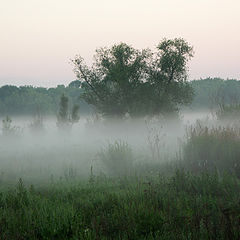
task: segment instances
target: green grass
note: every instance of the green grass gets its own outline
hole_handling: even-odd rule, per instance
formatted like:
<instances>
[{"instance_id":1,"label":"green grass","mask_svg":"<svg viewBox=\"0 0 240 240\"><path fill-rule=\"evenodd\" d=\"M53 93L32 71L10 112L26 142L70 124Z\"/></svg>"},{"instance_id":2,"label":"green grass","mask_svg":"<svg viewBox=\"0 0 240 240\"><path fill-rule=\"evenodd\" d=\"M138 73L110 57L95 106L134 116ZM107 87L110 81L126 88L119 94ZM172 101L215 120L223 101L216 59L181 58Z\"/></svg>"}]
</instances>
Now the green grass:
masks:
<instances>
[{"instance_id":1,"label":"green grass","mask_svg":"<svg viewBox=\"0 0 240 240\"><path fill-rule=\"evenodd\" d=\"M193 173L210 171L211 172L217 171L221 173L227 172L227 173L236 175L240 178L240 129L231 127L206 127L199 125L197 127L189 129L186 142L183 146L183 155L182 157L184 166Z\"/></svg>"},{"instance_id":2,"label":"green grass","mask_svg":"<svg viewBox=\"0 0 240 240\"><path fill-rule=\"evenodd\" d=\"M95 165L91 155L85 154L85 149L74 148L64 149L41 149L28 155L20 147L14 151L7 150L1 152L0 199L0 240L65 239L117 239L121 240L162 239L177 240L220 239L240 239L240 130L236 128L210 128L197 125L189 130L176 161L150 161L152 158L139 160L135 153L127 143L119 141L108 145L96 155L97 160L101 166ZM79 156L86 158L84 162L77 161ZM24 176L17 181L18 176Z\"/></svg>"},{"instance_id":3,"label":"green grass","mask_svg":"<svg viewBox=\"0 0 240 240\"><path fill-rule=\"evenodd\" d=\"M111 178L94 176L90 182L85 180L60 181L42 187L34 188L33 186L25 187L21 179L14 189L2 191L0 198L0 233L1 239L101 239L240 239L239 223L240 211L240 182L236 177L228 176L220 177L216 174L202 174L198 176L193 176L178 170L171 178L157 176L144 179L133 177Z\"/></svg>"}]
</instances>

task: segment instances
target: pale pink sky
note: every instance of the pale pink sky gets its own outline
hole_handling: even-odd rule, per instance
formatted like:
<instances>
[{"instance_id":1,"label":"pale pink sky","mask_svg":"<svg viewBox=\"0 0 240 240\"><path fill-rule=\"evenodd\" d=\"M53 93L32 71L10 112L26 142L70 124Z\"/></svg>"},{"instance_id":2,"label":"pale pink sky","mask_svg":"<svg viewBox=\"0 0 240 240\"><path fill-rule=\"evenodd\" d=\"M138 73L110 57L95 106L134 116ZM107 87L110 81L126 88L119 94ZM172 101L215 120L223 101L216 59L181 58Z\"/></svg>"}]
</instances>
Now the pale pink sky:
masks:
<instances>
[{"instance_id":1,"label":"pale pink sky","mask_svg":"<svg viewBox=\"0 0 240 240\"><path fill-rule=\"evenodd\" d=\"M194 46L195 56L189 64L189 70L190 79L195 79L209 77L235 78L240 80L240 0L83 0L1 0L0 5L0 85L11 84L17 85L54 86L58 84L67 84L75 78L68 60L78 54L82 55L90 64L96 47L110 46L115 43L125 42L139 49L150 47L152 50L163 37L169 38L182 37Z\"/></svg>"}]
</instances>

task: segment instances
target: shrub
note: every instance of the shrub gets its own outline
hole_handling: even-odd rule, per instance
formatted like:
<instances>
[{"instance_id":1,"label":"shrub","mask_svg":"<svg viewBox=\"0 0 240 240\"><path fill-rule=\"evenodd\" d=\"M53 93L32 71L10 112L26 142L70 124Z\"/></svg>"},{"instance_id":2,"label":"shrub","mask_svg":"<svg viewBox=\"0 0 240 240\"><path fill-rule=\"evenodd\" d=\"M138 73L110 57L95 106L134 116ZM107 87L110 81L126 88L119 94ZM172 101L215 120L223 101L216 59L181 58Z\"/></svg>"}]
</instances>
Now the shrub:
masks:
<instances>
[{"instance_id":1,"label":"shrub","mask_svg":"<svg viewBox=\"0 0 240 240\"><path fill-rule=\"evenodd\" d=\"M59 112L57 118L57 124L58 128L63 130L67 130L71 129L72 124L77 123L79 120L80 119L79 114L79 106L75 104L72 109L72 111L70 115L69 112L69 101L68 97L63 94L62 95L60 101Z\"/></svg>"},{"instance_id":2,"label":"shrub","mask_svg":"<svg viewBox=\"0 0 240 240\"><path fill-rule=\"evenodd\" d=\"M189 128L187 132L187 140L183 147L183 160L185 167L195 172L204 171L214 171L225 172L225 171L237 174L240 178L240 129L231 127L214 127L210 128L199 125L194 127Z\"/></svg>"},{"instance_id":3,"label":"shrub","mask_svg":"<svg viewBox=\"0 0 240 240\"><path fill-rule=\"evenodd\" d=\"M2 120L2 132L3 136L15 136L19 134L20 132L20 128L16 126L13 126L12 123L12 119L8 116L6 116L6 118Z\"/></svg>"},{"instance_id":4,"label":"shrub","mask_svg":"<svg viewBox=\"0 0 240 240\"><path fill-rule=\"evenodd\" d=\"M98 154L99 160L103 163L105 168L107 172L110 176L117 176L130 175L132 171L133 165L133 159L134 161L132 150L130 146L125 142L119 141L115 141L113 144L109 143L108 146L99 153Z\"/></svg>"}]
</instances>

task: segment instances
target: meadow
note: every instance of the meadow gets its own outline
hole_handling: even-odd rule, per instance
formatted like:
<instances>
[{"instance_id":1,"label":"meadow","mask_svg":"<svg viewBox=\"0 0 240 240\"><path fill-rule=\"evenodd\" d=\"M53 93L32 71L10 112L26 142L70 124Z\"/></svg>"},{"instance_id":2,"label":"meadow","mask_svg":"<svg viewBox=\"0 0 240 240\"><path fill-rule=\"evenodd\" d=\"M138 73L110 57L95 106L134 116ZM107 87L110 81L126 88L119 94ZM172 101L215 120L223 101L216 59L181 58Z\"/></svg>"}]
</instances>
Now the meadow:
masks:
<instances>
[{"instance_id":1,"label":"meadow","mask_svg":"<svg viewBox=\"0 0 240 240\"><path fill-rule=\"evenodd\" d=\"M121 122L103 121L95 118L83 119L68 131L58 131L54 118L46 121L43 129L32 129L29 120L13 121L7 132L1 131L0 160L0 239L240 239L240 127L237 121L228 123L206 118L201 120L191 119L186 120L186 116L179 120L169 120L159 119L151 120L141 119L133 121L127 120Z\"/></svg>"}]
</instances>

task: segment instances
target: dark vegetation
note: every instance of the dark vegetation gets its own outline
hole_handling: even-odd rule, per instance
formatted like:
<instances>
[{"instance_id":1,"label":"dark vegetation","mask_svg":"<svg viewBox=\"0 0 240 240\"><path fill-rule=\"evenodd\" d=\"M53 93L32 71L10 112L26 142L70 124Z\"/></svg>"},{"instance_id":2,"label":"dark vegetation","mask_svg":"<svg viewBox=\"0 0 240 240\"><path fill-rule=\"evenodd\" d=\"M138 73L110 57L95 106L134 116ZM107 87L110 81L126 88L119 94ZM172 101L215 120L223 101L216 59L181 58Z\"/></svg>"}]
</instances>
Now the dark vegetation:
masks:
<instances>
[{"instance_id":1,"label":"dark vegetation","mask_svg":"<svg viewBox=\"0 0 240 240\"><path fill-rule=\"evenodd\" d=\"M0 200L1 212L0 220L1 224L1 239L132 239L236 239L240 238L239 225L240 203L239 205L240 190L239 179L232 176L219 177L216 173L211 175L207 173L197 176L178 170L172 177L166 178L162 176L156 177L141 178L133 177L129 178L113 179L102 177L95 178L89 182L79 181L71 182L56 182L42 188L25 187L21 179L15 189L2 192Z\"/></svg>"},{"instance_id":2,"label":"dark vegetation","mask_svg":"<svg viewBox=\"0 0 240 240\"><path fill-rule=\"evenodd\" d=\"M27 86L16 87L7 85L0 88L0 113L2 117L8 115L14 116L17 115L34 115L41 110L41 114L48 115L56 115L58 111L59 99L63 93L69 97L69 104L72 105L75 103L79 104L81 110L81 114L87 114L92 111L92 106L89 106L83 99L78 97L83 94L84 90L80 86L80 80L75 80L66 87L62 85L55 88L47 88ZM240 92L240 82L236 80L225 80L218 78L206 78L208 79L203 79L191 81L190 84L194 91L193 99L191 104L184 109L187 109L196 111L203 110L207 110L218 107L220 103L224 101L226 109L230 105L234 105L238 108Z\"/></svg>"},{"instance_id":3,"label":"dark vegetation","mask_svg":"<svg viewBox=\"0 0 240 240\"><path fill-rule=\"evenodd\" d=\"M180 106L188 104L191 102L193 95L193 90L187 81L187 63L193 56L193 48L184 39L178 38L172 40L164 39L158 44L156 53L146 49L139 51L124 43L114 45L110 48L103 48L97 49L93 65L90 67L85 64L82 57L78 56L72 61L74 65L74 71L81 84L84 91L82 98L88 103L95 106L96 110L104 116L122 118L128 115L131 117L155 116L161 114L177 113Z\"/></svg>"},{"instance_id":4,"label":"dark vegetation","mask_svg":"<svg viewBox=\"0 0 240 240\"><path fill-rule=\"evenodd\" d=\"M58 112L59 100L64 93L69 99L69 105L74 107L74 104L78 104L80 106L82 114L88 114L91 110L87 103L79 98L83 91L82 89L76 87L69 84L69 86L59 85L55 88L48 88L28 86L23 86L19 87L6 85L0 88L0 114L3 116L9 115L14 116L19 115L21 116L26 115L31 116L39 113L39 112L43 115L56 115Z\"/></svg>"},{"instance_id":5,"label":"dark vegetation","mask_svg":"<svg viewBox=\"0 0 240 240\"><path fill-rule=\"evenodd\" d=\"M69 113L69 101L68 97L63 94L62 95L60 99L59 110L57 118L57 125L59 128L60 129L67 129L71 127L74 123L78 122L80 118L79 113L79 105L75 104L73 106L71 113Z\"/></svg>"},{"instance_id":6,"label":"dark vegetation","mask_svg":"<svg viewBox=\"0 0 240 240\"><path fill-rule=\"evenodd\" d=\"M219 78L206 78L208 79L203 79L191 81L191 85L194 89L195 95L191 104L191 108L195 110L204 110L212 108L215 108L219 106L219 104L223 104L227 105L236 104L240 102L240 81L232 79L228 79L226 80Z\"/></svg>"},{"instance_id":7,"label":"dark vegetation","mask_svg":"<svg viewBox=\"0 0 240 240\"><path fill-rule=\"evenodd\" d=\"M104 167L99 169L91 162L77 166L68 166L61 175L50 174L53 169L49 169L50 163L44 172L39 168L33 169L33 166L22 165L24 179L20 178L16 186L9 185L9 180L3 171L0 180L1 180L0 209L1 239L230 239L240 239L240 201L240 176L239 172L240 160L240 128L210 127L204 126L199 123L187 130L187 136L182 141L179 153L169 161L163 162L153 158L154 154L144 155L148 158L143 161L139 161L131 146L125 142L119 141L108 145L96 154L97 161ZM72 155L71 151L67 152L67 145L60 153L50 151L44 154L54 157L60 157L63 153L70 158L78 158L79 154ZM4 154L3 165L12 160ZM36 182L33 177L43 175L44 179ZM41 159L44 155L37 153ZM162 150L158 144L160 155ZM88 173L82 174L86 169ZM28 169L27 173L24 168Z\"/></svg>"}]
</instances>

